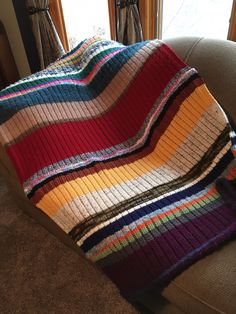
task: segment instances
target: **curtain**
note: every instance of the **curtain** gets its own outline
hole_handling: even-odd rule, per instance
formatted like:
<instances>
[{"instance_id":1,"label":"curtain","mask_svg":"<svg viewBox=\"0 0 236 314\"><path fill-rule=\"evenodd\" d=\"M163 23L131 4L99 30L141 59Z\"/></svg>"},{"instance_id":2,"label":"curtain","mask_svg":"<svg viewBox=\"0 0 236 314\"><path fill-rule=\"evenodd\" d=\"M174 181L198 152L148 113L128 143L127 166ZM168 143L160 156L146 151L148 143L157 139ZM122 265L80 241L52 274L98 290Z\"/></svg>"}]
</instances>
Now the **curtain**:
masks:
<instances>
[{"instance_id":1,"label":"curtain","mask_svg":"<svg viewBox=\"0 0 236 314\"><path fill-rule=\"evenodd\" d=\"M49 13L49 0L26 0L26 5L28 9L30 18L32 23L32 30L35 37L37 50L39 55L41 69L43 69L48 65L64 54L64 50L61 42Z\"/></svg>"},{"instance_id":2,"label":"curtain","mask_svg":"<svg viewBox=\"0 0 236 314\"><path fill-rule=\"evenodd\" d=\"M143 40L142 26L141 25L139 13L137 6L137 1L131 0L120 0L118 4L117 3L118 9L117 34L117 41L126 45L135 44L133 43L139 42Z\"/></svg>"}]
</instances>

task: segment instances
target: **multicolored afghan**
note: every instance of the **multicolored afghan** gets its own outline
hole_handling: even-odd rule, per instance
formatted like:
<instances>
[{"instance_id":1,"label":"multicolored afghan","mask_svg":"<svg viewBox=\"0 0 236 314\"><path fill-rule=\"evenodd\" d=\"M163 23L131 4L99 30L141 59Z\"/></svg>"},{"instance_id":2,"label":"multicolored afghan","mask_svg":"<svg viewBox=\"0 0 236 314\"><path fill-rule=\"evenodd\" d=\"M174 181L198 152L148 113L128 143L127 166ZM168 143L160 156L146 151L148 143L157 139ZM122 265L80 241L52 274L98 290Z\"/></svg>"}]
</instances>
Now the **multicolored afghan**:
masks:
<instances>
[{"instance_id":1,"label":"multicolored afghan","mask_svg":"<svg viewBox=\"0 0 236 314\"><path fill-rule=\"evenodd\" d=\"M168 46L157 40L144 42L127 47L112 41L92 38L82 42L73 50L44 70L12 85L0 93L0 140L15 167L25 192L34 204L58 224L82 249L90 260L97 263L117 285L125 296L133 296L145 288L169 282L178 273L230 237L236 230L236 212L233 207L226 203L216 188L215 182L220 176L231 180L236 177L236 164L234 159L236 138L223 111L209 92L196 71L182 62Z\"/></svg>"}]
</instances>

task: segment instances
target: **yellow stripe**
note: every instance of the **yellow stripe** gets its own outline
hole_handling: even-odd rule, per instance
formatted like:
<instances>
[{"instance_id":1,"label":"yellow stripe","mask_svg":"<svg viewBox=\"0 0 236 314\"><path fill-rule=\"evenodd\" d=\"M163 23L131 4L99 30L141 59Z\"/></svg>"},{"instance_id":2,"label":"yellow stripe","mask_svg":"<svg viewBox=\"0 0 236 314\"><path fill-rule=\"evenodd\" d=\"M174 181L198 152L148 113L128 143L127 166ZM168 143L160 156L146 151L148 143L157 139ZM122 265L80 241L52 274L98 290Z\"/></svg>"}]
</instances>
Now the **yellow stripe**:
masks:
<instances>
[{"instance_id":1,"label":"yellow stripe","mask_svg":"<svg viewBox=\"0 0 236 314\"><path fill-rule=\"evenodd\" d=\"M114 186L138 177L159 167L167 162L175 153L178 148L183 142L189 134L206 109L214 102L214 100L203 85L201 85L183 102L179 111L169 125L168 130L161 138L153 151L148 155L129 164L116 167L112 169L105 169L93 174L76 179L58 186L48 193L38 202L37 206L50 216L52 216L62 207L73 200L73 198L86 194ZM183 121L187 119L188 122L183 125ZM178 137L175 137L176 133L178 133ZM171 146L167 143L171 141ZM66 189L68 193L64 193ZM188 120L190 117L192 121Z\"/></svg>"}]
</instances>

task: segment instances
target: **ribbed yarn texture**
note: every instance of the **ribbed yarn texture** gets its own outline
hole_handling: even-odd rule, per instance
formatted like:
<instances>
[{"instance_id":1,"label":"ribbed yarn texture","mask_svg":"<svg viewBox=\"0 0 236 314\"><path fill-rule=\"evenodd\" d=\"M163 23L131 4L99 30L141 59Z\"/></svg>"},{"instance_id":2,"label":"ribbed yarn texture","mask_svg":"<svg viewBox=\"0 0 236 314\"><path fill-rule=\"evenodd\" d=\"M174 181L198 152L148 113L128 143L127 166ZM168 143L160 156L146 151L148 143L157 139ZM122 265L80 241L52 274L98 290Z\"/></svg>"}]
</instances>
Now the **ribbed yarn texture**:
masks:
<instances>
[{"instance_id":1,"label":"ribbed yarn texture","mask_svg":"<svg viewBox=\"0 0 236 314\"><path fill-rule=\"evenodd\" d=\"M127 47L115 42L93 37L82 42L73 50L42 71L20 81L0 92L0 141L4 146L16 170L25 193L35 205L52 219L81 247L88 259L98 264L117 285L125 297L131 297L152 286L161 287L192 263L210 252L234 234L236 229L236 211L222 197L216 188L216 180L222 177L232 181L236 176L235 149L235 134L221 108L209 92L196 70L186 65L168 46L157 40L143 42Z\"/></svg>"}]
</instances>

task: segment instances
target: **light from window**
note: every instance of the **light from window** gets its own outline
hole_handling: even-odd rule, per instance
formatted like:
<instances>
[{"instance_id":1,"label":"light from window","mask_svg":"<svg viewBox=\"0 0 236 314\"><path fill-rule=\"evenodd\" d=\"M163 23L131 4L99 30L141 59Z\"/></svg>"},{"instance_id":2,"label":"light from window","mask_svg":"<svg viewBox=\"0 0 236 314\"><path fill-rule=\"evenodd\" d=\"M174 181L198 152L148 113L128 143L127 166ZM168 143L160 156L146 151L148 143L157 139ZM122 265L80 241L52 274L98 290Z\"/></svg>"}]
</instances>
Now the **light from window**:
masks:
<instances>
[{"instance_id":1,"label":"light from window","mask_svg":"<svg viewBox=\"0 0 236 314\"><path fill-rule=\"evenodd\" d=\"M228 34L229 22L232 6L232 0L163 0L163 19L162 38L167 38L183 36L195 36L213 38L226 39Z\"/></svg>"},{"instance_id":2,"label":"light from window","mask_svg":"<svg viewBox=\"0 0 236 314\"><path fill-rule=\"evenodd\" d=\"M108 10L108 0L101 0L97 1L93 0L62 0L62 5L67 34L70 49L74 48L78 43L86 38L98 35L105 38L110 39L109 13Z\"/></svg>"}]
</instances>

